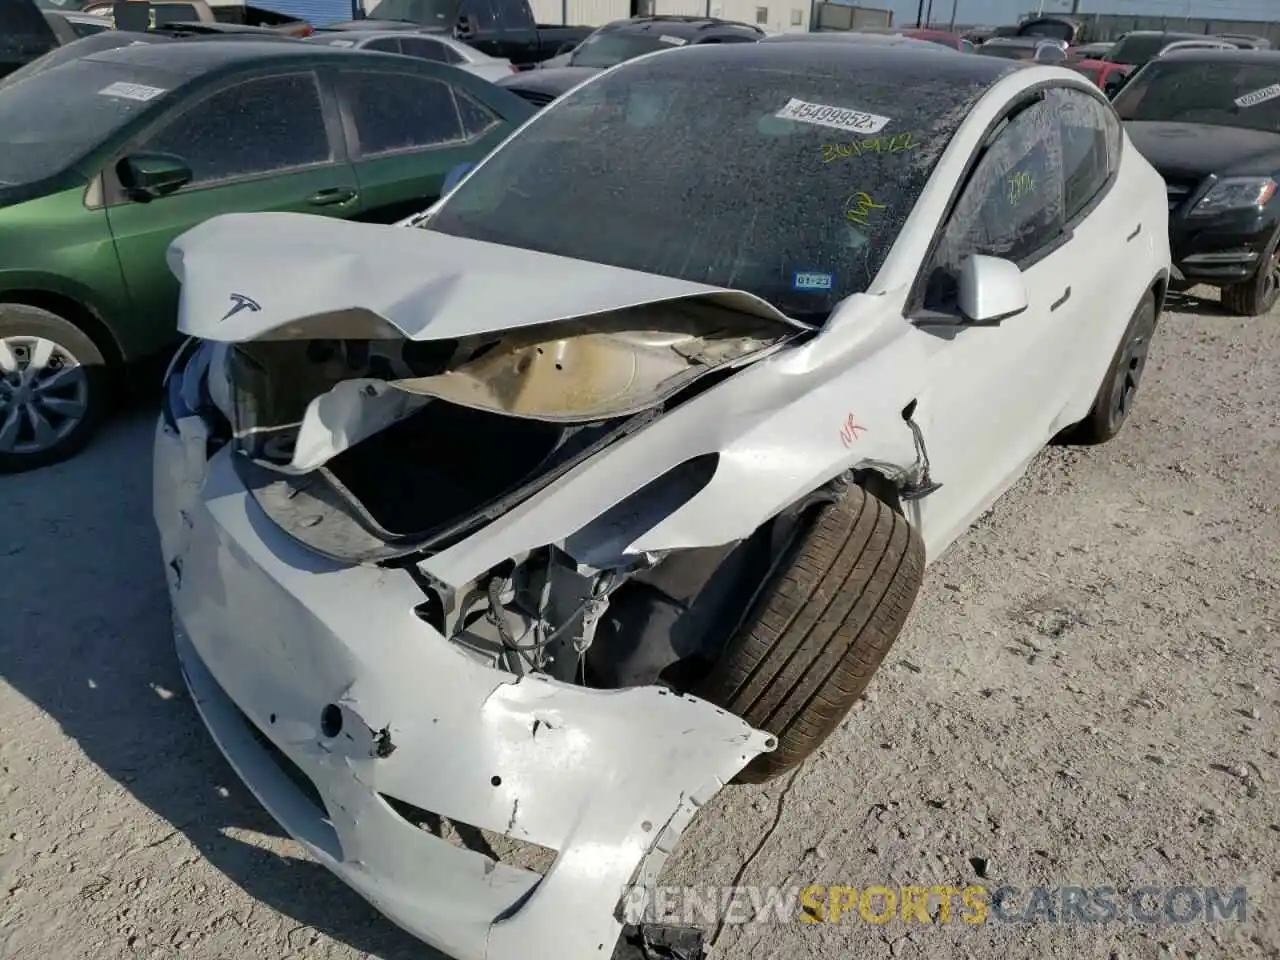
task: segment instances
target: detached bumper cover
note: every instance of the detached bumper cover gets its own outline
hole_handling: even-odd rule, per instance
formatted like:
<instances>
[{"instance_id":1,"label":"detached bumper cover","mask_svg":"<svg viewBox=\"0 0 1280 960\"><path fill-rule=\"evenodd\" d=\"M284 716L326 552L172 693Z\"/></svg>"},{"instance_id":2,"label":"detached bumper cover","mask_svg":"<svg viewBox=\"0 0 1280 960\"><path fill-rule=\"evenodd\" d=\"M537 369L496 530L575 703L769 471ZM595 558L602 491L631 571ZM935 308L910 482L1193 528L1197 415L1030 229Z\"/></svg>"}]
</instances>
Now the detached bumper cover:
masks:
<instances>
[{"instance_id":1,"label":"detached bumper cover","mask_svg":"<svg viewBox=\"0 0 1280 960\"><path fill-rule=\"evenodd\" d=\"M521 680L472 661L413 614L423 595L406 571L334 564L308 552L268 522L241 485L225 450L206 462L206 436L196 417L156 429L155 511L174 610L177 647L193 698L218 745L265 808L316 858L403 928L460 960L608 958L622 929L619 904L635 887L655 884L663 862L698 808L755 756L773 746L769 737L709 704L654 688L599 692L542 680ZM401 816L388 798L466 825L554 850L556 858L544 875L511 866L428 833Z\"/></svg>"}]
</instances>

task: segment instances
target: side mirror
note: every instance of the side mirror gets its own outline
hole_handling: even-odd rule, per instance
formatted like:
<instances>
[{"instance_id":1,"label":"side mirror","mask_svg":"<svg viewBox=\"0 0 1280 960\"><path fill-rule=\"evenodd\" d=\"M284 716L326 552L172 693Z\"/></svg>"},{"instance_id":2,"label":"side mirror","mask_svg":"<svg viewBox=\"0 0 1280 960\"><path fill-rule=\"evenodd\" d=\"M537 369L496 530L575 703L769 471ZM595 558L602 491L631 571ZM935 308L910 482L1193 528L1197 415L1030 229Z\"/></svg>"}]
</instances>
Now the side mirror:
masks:
<instances>
[{"instance_id":1,"label":"side mirror","mask_svg":"<svg viewBox=\"0 0 1280 960\"><path fill-rule=\"evenodd\" d=\"M469 15L463 14L458 17L454 32L456 39L465 40L474 37L476 32L476 21Z\"/></svg>"},{"instance_id":2,"label":"side mirror","mask_svg":"<svg viewBox=\"0 0 1280 960\"><path fill-rule=\"evenodd\" d=\"M170 154L152 153L140 153L124 157L117 165L117 174L125 190L136 199L149 200L170 194L193 180L193 173L182 158Z\"/></svg>"},{"instance_id":3,"label":"side mirror","mask_svg":"<svg viewBox=\"0 0 1280 960\"><path fill-rule=\"evenodd\" d=\"M1113 73L1106 80L1104 91L1109 98L1113 99L1118 95L1128 82L1130 75L1126 74Z\"/></svg>"},{"instance_id":4,"label":"side mirror","mask_svg":"<svg viewBox=\"0 0 1280 960\"><path fill-rule=\"evenodd\" d=\"M475 165L473 162L465 162L454 166L447 174L440 192L442 196L452 190L467 174Z\"/></svg>"},{"instance_id":5,"label":"side mirror","mask_svg":"<svg viewBox=\"0 0 1280 960\"><path fill-rule=\"evenodd\" d=\"M958 304L960 312L970 325L996 325L1027 310L1029 305L1028 294L1023 274L1016 264L1004 259L981 255L970 255L961 265L958 281Z\"/></svg>"}]
</instances>

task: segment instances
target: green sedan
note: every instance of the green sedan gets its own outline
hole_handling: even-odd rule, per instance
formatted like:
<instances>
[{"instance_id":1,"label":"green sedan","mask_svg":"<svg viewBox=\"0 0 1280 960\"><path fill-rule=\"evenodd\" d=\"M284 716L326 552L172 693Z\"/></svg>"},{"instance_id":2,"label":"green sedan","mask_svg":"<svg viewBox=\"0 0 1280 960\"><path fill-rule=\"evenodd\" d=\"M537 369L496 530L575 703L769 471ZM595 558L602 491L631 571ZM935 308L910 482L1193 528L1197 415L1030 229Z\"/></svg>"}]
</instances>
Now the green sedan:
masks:
<instances>
[{"instance_id":1,"label":"green sedan","mask_svg":"<svg viewBox=\"0 0 1280 960\"><path fill-rule=\"evenodd\" d=\"M0 89L0 305L0 474L65 460L84 446L103 417L125 364L160 353L176 340L177 284L166 266L166 249L175 237L213 214L283 210L393 224L435 200L451 167L481 158L535 111L525 100L453 67L410 58L288 41L176 41L129 46L88 54Z\"/></svg>"}]
</instances>

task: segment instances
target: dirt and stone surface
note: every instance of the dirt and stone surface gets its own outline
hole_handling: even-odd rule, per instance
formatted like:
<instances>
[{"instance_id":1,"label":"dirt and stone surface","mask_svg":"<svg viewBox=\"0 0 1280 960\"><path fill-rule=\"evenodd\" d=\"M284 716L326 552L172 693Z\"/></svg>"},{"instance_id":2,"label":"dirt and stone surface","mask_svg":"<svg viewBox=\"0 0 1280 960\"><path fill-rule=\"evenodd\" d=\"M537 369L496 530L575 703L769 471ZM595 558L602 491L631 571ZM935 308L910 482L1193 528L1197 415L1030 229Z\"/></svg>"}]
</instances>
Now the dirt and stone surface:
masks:
<instances>
[{"instance_id":1,"label":"dirt and stone surface","mask_svg":"<svg viewBox=\"0 0 1280 960\"><path fill-rule=\"evenodd\" d=\"M1192 298L1165 314L1136 413L1118 439L1099 449L1049 449L1015 488L932 569L909 627L845 726L799 774L766 786L728 788L696 820L664 874L669 884L1019 887L1018 912L1036 886L1248 888L1247 919L1152 924L961 921L869 923L854 912L838 923L724 924L715 951L725 958L891 957L910 958L1259 958L1280 956L1280 315L1251 321L1223 316L1212 301ZM171 650L166 598L150 516L150 410L117 420L82 458L0 485L0 956L67 960L184 957L200 960L423 958L435 956L387 922L280 834L211 745L187 697Z\"/></svg>"}]
</instances>

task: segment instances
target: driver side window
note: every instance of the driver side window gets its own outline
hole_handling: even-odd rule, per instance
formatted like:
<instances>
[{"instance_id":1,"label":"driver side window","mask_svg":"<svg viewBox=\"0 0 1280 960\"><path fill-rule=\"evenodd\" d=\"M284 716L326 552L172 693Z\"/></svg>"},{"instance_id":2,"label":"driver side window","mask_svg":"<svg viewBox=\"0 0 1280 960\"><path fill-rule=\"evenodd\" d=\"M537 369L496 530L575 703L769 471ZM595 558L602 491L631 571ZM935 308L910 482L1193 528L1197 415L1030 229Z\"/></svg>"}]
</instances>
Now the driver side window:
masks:
<instances>
[{"instance_id":1,"label":"driver side window","mask_svg":"<svg viewBox=\"0 0 1280 960\"><path fill-rule=\"evenodd\" d=\"M247 80L220 91L195 104L140 144L139 150L177 155L193 171L192 186L274 173L334 162L315 75L308 72Z\"/></svg>"},{"instance_id":2,"label":"driver side window","mask_svg":"<svg viewBox=\"0 0 1280 960\"><path fill-rule=\"evenodd\" d=\"M980 158L956 204L933 257L925 300L931 306L952 301L960 263L968 256L976 254L998 257L1026 266L1061 237L1065 230L1064 195L1060 125L1049 101L1041 100L1021 110L1005 123Z\"/></svg>"}]
</instances>

